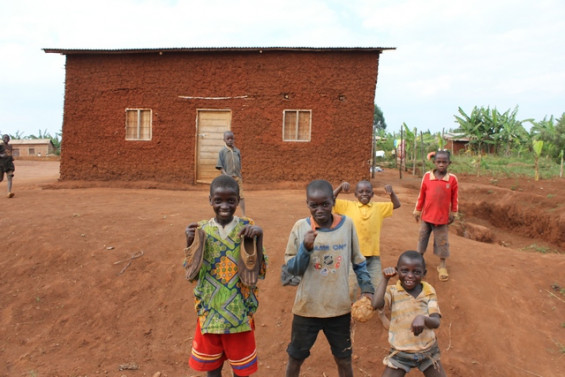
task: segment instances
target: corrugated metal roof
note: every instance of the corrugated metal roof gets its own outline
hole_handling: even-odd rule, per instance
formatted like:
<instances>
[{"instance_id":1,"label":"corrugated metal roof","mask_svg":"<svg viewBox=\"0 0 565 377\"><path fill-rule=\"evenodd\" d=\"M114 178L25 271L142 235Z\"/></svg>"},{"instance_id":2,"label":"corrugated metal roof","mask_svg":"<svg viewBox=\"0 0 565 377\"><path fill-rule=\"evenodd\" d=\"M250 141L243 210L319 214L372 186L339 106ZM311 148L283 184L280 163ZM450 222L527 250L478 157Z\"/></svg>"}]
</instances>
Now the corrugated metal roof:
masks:
<instances>
[{"instance_id":1,"label":"corrugated metal roof","mask_svg":"<svg viewBox=\"0 0 565 377\"><path fill-rule=\"evenodd\" d=\"M43 48L45 53L58 53L63 55L84 54L130 54L153 53L176 52L257 52L262 53L263 51L314 52L381 52L385 50L395 50L395 47L220 47L216 48L212 47L194 47L190 48L183 47L179 48L145 48L123 49L71 49L49 48Z\"/></svg>"}]
</instances>

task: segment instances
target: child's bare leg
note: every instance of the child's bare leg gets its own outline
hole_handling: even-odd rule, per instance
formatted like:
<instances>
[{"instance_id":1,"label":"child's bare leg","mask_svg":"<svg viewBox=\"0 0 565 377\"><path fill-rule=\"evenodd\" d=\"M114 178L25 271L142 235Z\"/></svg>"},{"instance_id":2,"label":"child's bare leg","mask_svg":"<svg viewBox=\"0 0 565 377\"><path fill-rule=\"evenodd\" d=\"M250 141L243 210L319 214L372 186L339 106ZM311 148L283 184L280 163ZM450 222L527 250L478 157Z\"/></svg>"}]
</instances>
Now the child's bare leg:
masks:
<instances>
[{"instance_id":1,"label":"child's bare leg","mask_svg":"<svg viewBox=\"0 0 565 377\"><path fill-rule=\"evenodd\" d=\"M438 361L438 362L428 368L424 371L424 375L427 377L446 377L446 375L445 370L444 370L440 361Z\"/></svg>"},{"instance_id":2,"label":"child's bare leg","mask_svg":"<svg viewBox=\"0 0 565 377\"><path fill-rule=\"evenodd\" d=\"M394 369L387 366L384 371L382 375L382 377L401 377L405 376L406 372L402 369Z\"/></svg>"},{"instance_id":3,"label":"child's bare leg","mask_svg":"<svg viewBox=\"0 0 565 377\"><path fill-rule=\"evenodd\" d=\"M298 377L300 372L301 365L303 364L304 360L298 360L293 358L289 356L288 362L286 370L286 377Z\"/></svg>"},{"instance_id":4,"label":"child's bare leg","mask_svg":"<svg viewBox=\"0 0 565 377\"><path fill-rule=\"evenodd\" d=\"M12 174L8 174L7 177L7 186L8 194L12 192L12 182L13 176Z\"/></svg>"},{"instance_id":5,"label":"child's bare leg","mask_svg":"<svg viewBox=\"0 0 565 377\"><path fill-rule=\"evenodd\" d=\"M338 358L334 356L334 358L338 367L338 373L339 377L353 377L352 360L351 356L346 358Z\"/></svg>"}]
</instances>

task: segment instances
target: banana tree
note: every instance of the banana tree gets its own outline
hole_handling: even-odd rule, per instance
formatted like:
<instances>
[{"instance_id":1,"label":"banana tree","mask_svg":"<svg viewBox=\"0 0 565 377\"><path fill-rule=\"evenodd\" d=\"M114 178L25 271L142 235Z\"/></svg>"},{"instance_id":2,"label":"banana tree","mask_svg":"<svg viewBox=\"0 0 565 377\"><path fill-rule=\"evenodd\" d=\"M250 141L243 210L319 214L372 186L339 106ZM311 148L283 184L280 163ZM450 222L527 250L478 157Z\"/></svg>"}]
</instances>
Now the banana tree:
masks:
<instances>
[{"instance_id":1,"label":"banana tree","mask_svg":"<svg viewBox=\"0 0 565 377\"><path fill-rule=\"evenodd\" d=\"M416 152L416 141L417 129L410 130L406 123L403 123L402 126L404 130L404 138L406 149L406 155L410 154L412 156L413 170L413 175L415 175Z\"/></svg>"}]
</instances>

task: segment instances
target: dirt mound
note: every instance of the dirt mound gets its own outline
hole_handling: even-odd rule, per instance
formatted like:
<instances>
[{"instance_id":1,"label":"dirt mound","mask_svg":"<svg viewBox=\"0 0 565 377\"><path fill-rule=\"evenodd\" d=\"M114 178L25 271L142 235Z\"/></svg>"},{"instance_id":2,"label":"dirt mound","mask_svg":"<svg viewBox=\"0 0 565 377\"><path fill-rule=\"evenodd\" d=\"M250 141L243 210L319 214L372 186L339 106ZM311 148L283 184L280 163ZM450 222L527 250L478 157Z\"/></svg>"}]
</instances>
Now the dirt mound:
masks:
<instances>
[{"instance_id":1,"label":"dirt mound","mask_svg":"<svg viewBox=\"0 0 565 377\"><path fill-rule=\"evenodd\" d=\"M108 187L41 189L57 184L58 164L22 161L16 166L15 199L3 199L0 232L3 253L0 263L0 376L151 376L160 371L162 377L205 376L189 369L187 363L196 319L192 294L193 285L185 280L182 265L184 228L189 222L212 217L206 186L192 187L191 191ZM437 332L444 365L450 377L517 376L565 376L565 274L565 254L536 252L530 245L540 245L562 253L562 244L551 241L556 217L563 218L563 181L517 182L460 176L463 221L488 228L495 235L495 243L484 243L457 236L453 226L450 236L452 255L448 262L450 280L446 283L439 282L436 270L437 258L427 251L428 273L425 279L436 288L443 316L441 327ZM295 288L280 286L280 272L284 250L291 227L297 219L308 215L302 182L289 189L271 190L265 187L246 187L247 212L265 231L265 245L271 261L266 281L260 281L260 301L256 332L260 366L256 377L284 376ZM377 201L389 200L381 186L390 182L403 205L384 223L382 237L382 266L394 265L399 254L416 246L418 225L411 216L420 179L406 174L400 181L395 171L384 171L374 179ZM354 324L355 376L380 376L383 370L382 359L388 352L387 335L376 318L368 322ZM303 365L302 377L338 376L327 343L321 334L310 356ZM505 225L517 217L523 218L522 225ZM525 217L522 211L538 217ZM232 376L225 367L224 376ZM341 197L354 199L350 193Z\"/></svg>"}]
</instances>

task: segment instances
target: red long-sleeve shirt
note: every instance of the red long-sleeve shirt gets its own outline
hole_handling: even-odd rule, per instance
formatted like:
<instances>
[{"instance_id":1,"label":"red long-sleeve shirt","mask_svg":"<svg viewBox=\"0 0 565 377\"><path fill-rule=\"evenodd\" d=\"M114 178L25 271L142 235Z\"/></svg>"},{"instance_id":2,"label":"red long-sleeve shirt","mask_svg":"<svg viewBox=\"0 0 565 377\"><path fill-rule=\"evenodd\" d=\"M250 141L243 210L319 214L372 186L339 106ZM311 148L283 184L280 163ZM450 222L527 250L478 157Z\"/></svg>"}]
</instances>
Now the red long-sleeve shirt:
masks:
<instances>
[{"instance_id":1,"label":"red long-sleeve shirt","mask_svg":"<svg viewBox=\"0 0 565 377\"><path fill-rule=\"evenodd\" d=\"M433 170L425 174L422 180L419 194L416 205L416 211L422 211L421 220L437 225L448 224L450 212L458 212L458 181L455 175L448 173L441 179L436 179Z\"/></svg>"}]
</instances>

